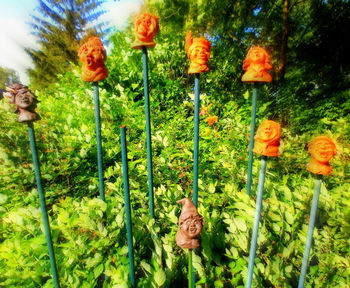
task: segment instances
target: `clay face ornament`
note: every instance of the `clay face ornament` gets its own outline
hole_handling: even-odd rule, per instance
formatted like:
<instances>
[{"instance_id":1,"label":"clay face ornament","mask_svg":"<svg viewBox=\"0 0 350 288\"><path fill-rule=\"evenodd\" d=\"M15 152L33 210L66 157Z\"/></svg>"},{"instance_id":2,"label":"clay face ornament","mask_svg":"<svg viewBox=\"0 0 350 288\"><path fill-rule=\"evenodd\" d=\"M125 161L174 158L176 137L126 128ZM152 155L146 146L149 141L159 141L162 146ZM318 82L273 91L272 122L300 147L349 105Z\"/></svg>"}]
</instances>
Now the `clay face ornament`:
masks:
<instances>
[{"instance_id":1,"label":"clay face ornament","mask_svg":"<svg viewBox=\"0 0 350 288\"><path fill-rule=\"evenodd\" d=\"M130 46L134 49L142 49L142 47L154 47L156 44L153 39L159 30L158 18L148 13L143 13L136 17L134 21L134 30L135 38L134 43Z\"/></svg>"},{"instance_id":2,"label":"clay face ornament","mask_svg":"<svg viewBox=\"0 0 350 288\"><path fill-rule=\"evenodd\" d=\"M187 249L194 249L200 247L200 235L202 228L202 219L199 215L195 206L190 199L185 198L176 202L183 204L183 207L179 219L179 228L176 235L176 242L179 247Z\"/></svg>"},{"instance_id":3,"label":"clay face ornament","mask_svg":"<svg viewBox=\"0 0 350 288\"><path fill-rule=\"evenodd\" d=\"M7 88L8 92L4 94L16 107L15 113L19 114L18 118L18 122L27 122L31 121L40 120L40 116L33 110L36 108L36 104L39 102L34 94L29 90L27 86L20 84L16 83Z\"/></svg>"},{"instance_id":4,"label":"clay face ornament","mask_svg":"<svg viewBox=\"0 0 350 288\"><path fill-rule=\"evenodd\" d=\"M188 32L186 36L185 43L185 50L190 61L190 65L188 73L201 73L206 72L210 70L207 64L210 57L210 53L211 43L204 38L192 38L192 32Z\"/></svg>"},{"instance_id":5,"label":"clay face ornament","mask_svg":"<svg viewBox=\"0 0 350 288\"><path fill-rule=\"evenodd\" d=\"M318 136L311 141L308 146L308 150L311 155L311 158L307 166L307 170L315 174L320 175L327 175L331 172L331 168L329 162L336 153L336 147L334 143L331 139L326 136Z\"/></svg>"},{"instance_id":6,"label":"clay face ornament","mask_svg":"<svg viewBox=\"0 0 350 288\"><path fill-rule=\"evenodd\" d=\"M108 75L108 71L105 65L106 57L106 52L101 41L98 37L90 37L87 42L80 47L78 54L79 58L83 62L82 68L82 72L81 76L83 81L90 82L96 82L105 79Z\"/></svg>"},{"instance_id":7,"label":"clay face ornament","mask_svg":"<svg viewBox=\"0 0 350 288\"><path fill-rule=\"evenodd\" d=\"M243 63L243 69L246 71L242 77L242 82L272 82L272 76L266 72L272 69L270 62L268 53L264 49L260 47L252 47L248 52L246 58Z\"/></svg>"},{"instance_id":8,"label":"clay face ornament","mask_svg":"<svg viewBox=\"0 0 350 288\"><path fill-rule=\"evenodd\" d=\"M278 148L280 143L279 141L281 133L281 129L279 123L270 120L266 120L261 123L258 129L254 138L255 139L253 152L264 156L277 157L278 155Z\"/></svg>"}]
</instances>

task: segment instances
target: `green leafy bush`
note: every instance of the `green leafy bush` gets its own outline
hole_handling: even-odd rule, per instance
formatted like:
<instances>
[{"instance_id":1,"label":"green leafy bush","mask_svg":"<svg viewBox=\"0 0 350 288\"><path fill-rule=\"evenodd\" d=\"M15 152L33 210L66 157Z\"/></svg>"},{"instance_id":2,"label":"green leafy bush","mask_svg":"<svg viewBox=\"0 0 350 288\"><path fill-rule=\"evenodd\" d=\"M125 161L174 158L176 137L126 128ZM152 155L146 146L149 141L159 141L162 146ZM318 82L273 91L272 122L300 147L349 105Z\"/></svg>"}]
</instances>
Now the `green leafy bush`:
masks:
<instances>
[{"instance_id":1,"label":"green leafy bush","mask_svg":"<svg viewBox=\"0 0 350 288\"><path fill-rule=\"evenodd\" d=\"M193 101L192 78L186 75L186 58L182 50L182 35L175 35L149 51L155 204L156 219L150 219L148 211L147 165L141 58L140 51L130 51L125 32L119 32L111 39L115 46L108 61L110 77L100 85L100 92L106 202L98 199L98 189L93 98L91 85L80 81L78 67L60 78L59 82L53 85L55 92L52 96L38 90L39 104L38 111L42 118L35 126L44 189L46 194L59 275L62 287L95 287L102 273L110 277L104 287L127 287L129 275L119 133L120 125L127 125L128 150L136 276L138 287L187 287L187 254L175 245L175 237L180 208L175 201L187 196L192 197ZM349 156L349 115L343 118L325 117L316 125L304 123L303 129L293 129L293 124L303 122L295 117L282 128L281 156L268 162L261 221L253 287L295 287L298 280L306 237L314 180L304 168L309 158L306 146L313 136L323 132L337 141L338 153L332 161L333 171L331 176L324 177L307 282L308 287L347 287L350 280L349 269L350 209ZM240 90L220 92L217 80L221 70L215 70L201 77L202 107L212 104L208 111L211 116L218 115L218 122L211 126L205 121L207 115L200 118L199 212L204 218L205 225L202 234L202 244L193 259L197 274L197 284L206 287L243 287L246 278L249 248L255 205L254 197L248 197L245 190L250 122L250 87L241 85ZM0 176L0 287L52 287L51 273L25 125L17 123L9 103L0 102ZM258 123L269 116L279 118L268 111L272 101L259 102L257 114ZM253 196L258 182L259 159L255 157L253 169ZM269 93L269 89L261 88L262 100Z\"/></svg>"}]
</instances>

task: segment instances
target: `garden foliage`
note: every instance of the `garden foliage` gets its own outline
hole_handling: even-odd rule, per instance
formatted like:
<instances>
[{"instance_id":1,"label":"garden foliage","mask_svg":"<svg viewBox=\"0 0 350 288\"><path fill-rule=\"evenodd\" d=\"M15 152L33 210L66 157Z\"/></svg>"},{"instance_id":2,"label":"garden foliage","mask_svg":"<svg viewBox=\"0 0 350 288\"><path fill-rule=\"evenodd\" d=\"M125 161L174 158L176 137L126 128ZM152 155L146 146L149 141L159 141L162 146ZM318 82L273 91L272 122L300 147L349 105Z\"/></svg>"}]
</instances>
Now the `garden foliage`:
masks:
<instances>
[{"instance_id":1,"label":"garden foliage","mask_svg":"<svg viewBox=\"0 0 350 288\"><path fill-rule=\"evenodd\" d=\"M35 124L38 150L60 280L62 287L95 287L101 274L110 276L104 287L128 287L128 265L119 127L125 124L127 128L130 186L134 240L136 277L138 287L187 287L187 254L174 244L178 218L181 208L175 201L192 195L193 151L193 77L187 74L188 63L184 49L184 33L173 33L172 27L164 25L157 39L157 46L149 52L149 64L155 198L155 219L150 219L148 207L147 166L141 51L130 50L131 36L130 27L116 34L110 39L114 46L107 61L110 77L100 84L101 115L106 203L98 199L98 187L93 97L91 84L81 82L79 67L75 66L52 85L54 93L48 94L43 90L36 92L39 99L38 112L43 119ZM270 118L282 123L281 156L268 161L253 287L295 287L299 277L315 178L304 168L309 158L306 146L314 135L326 134L337 142L338 153L332 161L333 173L324 178L321 193L307 280L307 287L347 287L350 282L350 207L349 158L350 122L346 109L349 105L349 90L341 90L332 98L326 98L315 106L299 100L296 85L301 89L300 75L304 75L304 66L298 66L293 73L301 72L296 80L287 72L283 84L263 85L258 103L257 125L264 119ZM226 41L213 45L209 66L212 70L201 76L201 107L209 107L200 118L199 190L198 209L204 220L201 245L193 259L197 274L197 284L206 287L243 287L246 279L250 239L254 216L256 187L258 181L259 157L255 156L253 171L253 197L248 197L245 188L247 173L251 96L251 86L239 83L244 49L235 47L225 53ZM0 287L52 287L51 271L43 228L26 127L17 122L12 106L3 100L0 104L0 250ZM210 125L206 119L216 115L218 121ZM337 96L347 101L336 104ZM288 98L275 98L289 93Z\"/></svg>"}]
</instances>

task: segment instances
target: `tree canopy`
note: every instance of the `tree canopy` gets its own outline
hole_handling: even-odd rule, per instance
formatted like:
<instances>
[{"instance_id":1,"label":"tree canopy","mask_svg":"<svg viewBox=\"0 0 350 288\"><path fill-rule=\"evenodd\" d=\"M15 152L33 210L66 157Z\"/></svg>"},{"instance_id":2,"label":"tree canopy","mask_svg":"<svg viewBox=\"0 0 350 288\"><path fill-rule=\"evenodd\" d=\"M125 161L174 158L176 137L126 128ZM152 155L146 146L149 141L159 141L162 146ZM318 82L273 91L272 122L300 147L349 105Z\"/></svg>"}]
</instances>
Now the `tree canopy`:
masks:
<instances>
[{"instance_id":1,"label":"tree canopy","mask_svg":"<svg viewBox=\"0 0 350 288\"><path fill-rule=\"evenodd\" d=\"M14 83L19 82L19 78L18 74L15 70L3 67L0 67L0 89L4 89L10 85Z\"/></svg>"},{"instance_id":2,"label":"tree canopy","mask_svg":"<svg viewBox=\"0 0 350 288\"><path fill-rule=\"evenodd\" d=\"M78 60L77 51L81 40L89 35L95 34L99 32L103 33L105 23L97 22L99 18L105 11L101 9L101 4L105 1L83 0L38 0L38 13L31 15L32 19L31 26L40 46L37 50L30 48L25 49L29 56L31 57L35 68L27 70L33 86L38 88L42 88L46 87L57 80L57 74L62 74L68 71L71 64L77 64Z\"/></svg>"}]
</instances>

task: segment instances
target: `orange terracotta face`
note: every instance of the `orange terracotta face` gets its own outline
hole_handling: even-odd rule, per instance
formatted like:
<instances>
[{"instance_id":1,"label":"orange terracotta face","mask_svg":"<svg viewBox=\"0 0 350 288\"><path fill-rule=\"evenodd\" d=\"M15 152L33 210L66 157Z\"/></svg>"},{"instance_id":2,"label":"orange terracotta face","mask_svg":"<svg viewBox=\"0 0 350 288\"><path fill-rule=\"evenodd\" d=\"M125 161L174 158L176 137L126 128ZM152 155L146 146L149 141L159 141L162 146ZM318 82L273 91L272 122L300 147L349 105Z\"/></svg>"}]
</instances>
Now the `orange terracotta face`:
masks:
<instances>
[{"instance_id":1,"label":"orange terracotta face","mask_svg":"<svg viewBox=\"0 0 350 288\"><path fill-rule=\"evenodd\" d=\"M279 141L281 133L281 128L279 123L270 120L266 120L261 123L258 129L254 138L255 138L254 148L253 151L258 154L266 156L270 156L277 157L278 153Z\"/></svg>"},{"instance_id":2,"label":"orange terracotta face","mask_svg":"<svg viewBox=\"0 0 350 288\"><path fill-rule=\"evenodd\" d=\"M210 51L211 45L209 41L204 38L192 38L192 33L190 32L186 35L186 39L185 48L186 52L190 61L190 64L189 73L200 73L209 71L209 67L208 69L207 63L210 57Z\"/></svg>"},{"instance_id":3,"label":"orange terracotta face","mask_svg":"<svg viewBox=\"0 0 350 288\"><path fill-rule=\"evenodd\" d=\"M136 49L140 49L144 46L145 47L154 47L156 44L153 39L159 30L158 18L148 13L144 13L136 17L134 24L135 36L135 40L133 44L132 43L132 48Z\"/></svg>"},{"instance_id":4,"label":"orange terracotta face","mask_svg":"<svg viewBox=\"0 0 350 288\"><path fill-rule=\"evenodd\" d=\"M105 65L106 58L106 54L105 50L101 41L98 37L90 37L87 42L80 47L78 55L83 64L82 69L82 77L83 81L92 82L100 81L104 79L108 76L108 72Z\"/></svg>"},{"instance_id":5,"label":"orange terracotta face","mask_svg":"<svg viewBox=\"0 0 350 288\"><path fill-rule=\"evenodd\" d=\"M242 82L272 82L272 77L266 72L272 69L270 62L268 53L263 48L259 47L252 47L248 52L246 58L243 63L243 68L246 72L242 77Z\"/></svg>"},{"instance_id":6,"label":"orange terracotta face","mask_svg":"<svg viewBox=\"0 0 350 288\"><path fill-rule=\"evenodd\" d=\"M330 138L329 138L325 136L318 136L309 144L308 149L309 152L314 159L319 162L324 164L328 164L328 163L336 153L336 149L335 145Z\"/></svg>"}]
</instances>

